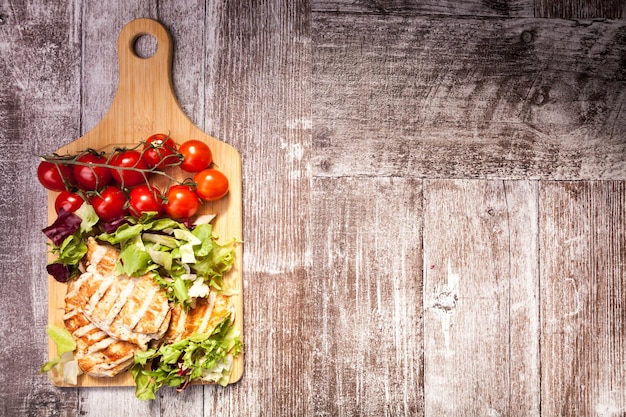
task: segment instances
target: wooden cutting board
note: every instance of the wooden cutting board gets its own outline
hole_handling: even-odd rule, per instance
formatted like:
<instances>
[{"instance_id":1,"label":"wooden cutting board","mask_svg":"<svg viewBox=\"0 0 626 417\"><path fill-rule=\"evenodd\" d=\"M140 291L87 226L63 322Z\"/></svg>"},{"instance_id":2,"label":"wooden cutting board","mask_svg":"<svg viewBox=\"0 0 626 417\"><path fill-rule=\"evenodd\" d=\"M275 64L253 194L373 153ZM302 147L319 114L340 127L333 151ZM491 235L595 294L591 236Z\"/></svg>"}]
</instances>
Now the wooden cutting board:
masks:
<instances>
[{"instance_id":1,"label":"wooden cutting board","mask_svg":"<svg viewBox=\"0 0 626 417\"><path fill-rule=\"evenodd\" d=\"M172 72L173 42L167 29L158 22L150 19L138 19L130 22L121 30L118 40L119 84L112 104L106 115L94 128L78 139L56 151L59 155L70 154L89 148L108 150L120 145L131 147L155 133L168 133L179 144L189 139L198 139L207 143L212 151L214 163L228 178L230 187L226 197L212 204L204 203L198 214L217 214L214 224L214 230L222 242L235 238L242 240L241 156L235 148L206 134L193 124L180 107L173 91ZM64 298L67 286L48 276L49 300L49 323L63 327ZM238 259L226 278L237 290L234 300L236 308L235 326L243 333L242 272L242 249L239 243L236 254ZM83 375L79 379L78 386L134 386L130 373L126 372L113 378L95 378ZM150 58L140 58L135 51L135 41L143 35L152 35L157 41L157 50ZM230 383L238 381L243 374L243 353L235 361ZM50 225L56 218L54 201L58 193L50 192L48 196L48 221ZM68 386L57 376L50 372L52 383L59 386ZM51 359L57 356L55 344L49 340L49 355Z\"/></svg>"}]
</instances>

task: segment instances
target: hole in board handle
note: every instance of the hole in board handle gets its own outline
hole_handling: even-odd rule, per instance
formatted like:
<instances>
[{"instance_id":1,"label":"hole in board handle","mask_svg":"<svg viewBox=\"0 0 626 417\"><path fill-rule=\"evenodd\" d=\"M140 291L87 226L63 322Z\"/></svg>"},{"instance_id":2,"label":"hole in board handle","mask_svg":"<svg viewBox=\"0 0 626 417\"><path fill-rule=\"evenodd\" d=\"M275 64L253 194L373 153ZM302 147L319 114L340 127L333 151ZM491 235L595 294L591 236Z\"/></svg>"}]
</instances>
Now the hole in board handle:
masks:
<instances>
[{"instance_id":1,"label":"hole in board handle","mask_svg":"<svg viewBox=\"0 0 626 417\"><path fill-rule=\"evenodd\" d=\"M133 46L133 51L136 56L143 59L147 59L152 57L156 52L158 47L158 43L156 38L149 34L141 34L134 39Z\"/></svg>"}]
</instances>

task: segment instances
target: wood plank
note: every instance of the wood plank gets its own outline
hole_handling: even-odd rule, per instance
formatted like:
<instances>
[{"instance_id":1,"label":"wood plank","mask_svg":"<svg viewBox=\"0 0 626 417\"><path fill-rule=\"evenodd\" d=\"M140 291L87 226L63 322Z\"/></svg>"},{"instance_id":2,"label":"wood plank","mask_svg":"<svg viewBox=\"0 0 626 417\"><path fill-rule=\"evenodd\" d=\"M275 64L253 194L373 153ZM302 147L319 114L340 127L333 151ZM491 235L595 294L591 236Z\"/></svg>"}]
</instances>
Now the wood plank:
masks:
<instances>
[{"instance_id":1,"label":"wood plank","mask_svg":"<svg viewBox=\"0 0 626 417\"><path fill-rule=\"evenodd\" d=\"M367 1L341 0L313 0L312 5L313 12L354 13L374 14L387 15L391 14L475 16L528 17L576 19L596 19L600 18L613 19L621 19L625 16L626 8L626 3L620 0L607 0L591 2L582 0L519 0L497 1L465 1L461 2L448 0L441 1L371 0Z\"/></svg>"},{"instance_id":2,"label":"wood plank","mask_svg":"<svg viewBox=\"0 0 626 417\"><path fill-rule=\"evenodd\" d=\"M581 0L535 0L535 17L552 18L583 19L605 18L610 19L623 19L626 15L626 4L621 0L606 0L593 2Z\"/></svg>"},{"instance_id":3,"label":"wood plank","mask_svg":"<svg viewBox=\"0 0 626 417\"><path fill-rule=\"evenodd\" d=\"M244 196L244 320L245 344L245 371L242 380L226 390L205 388L205 414L217 410L224 416L267 415L311 415L312 402L310 350L317 344L317 329L305 326L309 313L303 295L312 284L308 275L310 259L306 244L310 231L310 161L311 139L310 91L311 73L309 1L299 0L288 2L275 1L263 2L232 1L207 3L205 22L206 32L205 79L206 104L204 118L207 132L235 146L241 153L243 161Z\"/></svg>"},{"instance_id":4,"label":"wood plank","mask_svg":"<svg viewBox=\"0 0 626 417\"><path fill-rule=\"evenodd\" d=\"M584 26L572 21L538 19L456 18L441 17L336 15L315 13L313 19L313 60L314 174L328 176L415 176L433 178L586 179L626 179L626 146L620 132L626 131L626 118L622 115L626 98L626 70L622 57L626 50L625 21L594 22Z\"/></svg>"},{"instance_id":5,"label":"wood plank","mask_svg":"<svg viewBox=\"0 0 626 417\"><path fill-rule=\"evenodd\" d=\"M387 15L392 14L435 15L472 16L498 16L521 17L534 17L534 0L526 0L484 1L472 0L459 2L454 0L432 1L402 0L369 0L364 1L344 0L312 0L312 7L314 12L358 13Z\"/></svg>"},{"instance_id":6,"label":"wood plank","mask_svg":"<svg viewBox=\"0 0 626 417\"><path fill-rule=\"evenodd\" d=\"M626 183L620 182L545 182L540 187L541 303L542 355L542 415L580 416L585 415L612 416L623 415L626 411L626 254L626 218L624 210L626 199Z\"/></svg>"},{"instance_id":7,"label":"wood plank","mask_svg":"<svg viewBox=\"0 0 626 417\"><path fill-rule=\"evenodd\" d=\"M311 241L314 261L309 287L303 300L308 305L307 329L317 335L310 340L312 375L309 384L314 393L314 415L323 416L385 415L394 416L424 416L423 399L422 334L421 181L408 179L352 178L335 179L319 178L314 181L313 201L314 237Z\"/></svg>"},{"instance_id":8,"label":"wood plank","mask_svg":"<svg viewBox=\"0 0 626 417\"><path fill-rule=\"evenodd\" d=\"M86 47L97 51L105 44L117 45L118 27L134 17L155 15L154 17L164 16L162 20L172 26L171 32L174 40L173 85L181 106L187 111L189 118L200 126L204 126L204 60L197 57L203 57L206 44L204 15L198 15L197 10L204 10L204 4L188 2L184 4L169 2L159 2L157 6L148 4L144 8L133 10L119 10L115 4L98 4L88 9L91 15L84 19L94 18L101 24L97 29L91 28L90 34L95 40ZM130 396L128 400L116 400L122 396L126 397L128 393L120 390L112 396L109 391L95 389L84 390L84 399L81 403L81 412L97 414L102 401L112 404L106 411L112 415L120 415L128 413L128 401L132 404L133 412L138 415L155 406L154 404L141 404ZM162 415L186 415L190 408L202 410L204 406L203 388L193 386L182 395L165 388L155 401L161 403ZM117 68L113 69L105 65L99 67L101 56L95 56L93 62L96 67L94 72L85 72L85 88L94 91L101 87L97 84L91 85L93 80L99 81L106 80L106 88L98 93L110 95L115 89L118 77ZM86 114L86 119L99 118L103 111L96 106L96 112ZM99 15L115 14L117 18L104 22L98 21ZM86 61L90 55L91 49L85 52ZM117 63L117 55L109 58ZM105 103L111 100L100 100L99 103ZM184 406L179 402L185 397ZM88 120L87 124L93 124L93 120ZM103 71L107 75L99 76ZM109 62L105 56L104 62ZM109 53L111 48L107 45Z\"/></svg>"},{"instance_id":9,"label":"wood plank","mask_svg":"<svg viewBox=\"0 0 626 417\"><path fill-rule=\"evenodd\" d=\"M206 49L212 47L211 38L206 34L214 28L207 28L205 16L209 13L205 11L205 2L201 0L187 0L183 2L170 0L164 1L159 0L157 4L156 18L166 26L170 32L174 43L174 57L172 65L173 80L173 88L181 108L186 114L201 130L205 131L204 109L207 104L205 77L206 79L205 62Z\"/></svg>"},{"instance_id":10,"label":"wood plank","mask_svg":"<svg viewBox=\"0 0 626 417\"><path fill-rule=\"evenodd\" d=\"M464 416L539 415L539 356L537 242L537 184L532 182L473 181L463 180L427 180L424 186L424 370L425 408L427 416L453 415Z\"/></svg>"},{"instance_id":11,"label":"wood plank","mask_svg":"<svg viewBox=\"0 0 626 417\"><path fill-rule=\"evenodd\" d=\"M35 1L27 2L0 2L0 123L0 222L4 231L0 246L0 267L2 271L2 284L0 290L0 332L2 336L2 354L5 364L0 374L0 382L3 388L0 394L0 415L13 416L74 415L79 399L77 390L59 390L51 386L47 377L39 375L39 368L47 359L47 337L45 330L47 319L47 290L45 278L46 251L45 238L40 229L46 226L46 192L37 181L36 168L39 162L37 155L51 151L67 137L75 136L79 128L78 59L80 48L80 37L77 28L75 3Z\"/></svg>"}]
</instances>

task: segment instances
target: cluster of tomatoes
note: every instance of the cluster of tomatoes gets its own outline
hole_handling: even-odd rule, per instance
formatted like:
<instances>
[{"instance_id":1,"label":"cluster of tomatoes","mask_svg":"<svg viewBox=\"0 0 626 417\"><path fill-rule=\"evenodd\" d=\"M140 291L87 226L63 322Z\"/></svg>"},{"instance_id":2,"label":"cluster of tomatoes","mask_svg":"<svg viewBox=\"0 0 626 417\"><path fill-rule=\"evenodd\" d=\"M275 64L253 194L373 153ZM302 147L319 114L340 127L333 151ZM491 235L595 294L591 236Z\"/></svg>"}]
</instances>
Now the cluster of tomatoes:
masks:
<instances>
[{"instance_id":1,"label":"cluster of tomatoes","mask_svg":"<svg viewBox=\"0 0 626 417\"><path fill-rule=\"evenodd\" d=\"M69 157L45 157L38 167L37 173L40 183L47 189L60 192L55 201L55 208L58 214L61 208L72 212L76 210L86 201L90 203L101 220L110 222L130 214L139 218L144 212L156 212L160 215L165 214L174 219L181 220L191 217L196 213L203 201L215 201L225 196L229 188L228 179L222 172L212 167L213 161L212 152L206 143L194 139L190 139L178 146L170 136L158 133L151 136L139 147L132 149L117 149L108 155L94 150L88 150ZM168 176L164 169L179 166L181 170L193 174L193 181L175 181L164 190L160 190L150 179L157 174Z\"/></svg>"}]
</instances>

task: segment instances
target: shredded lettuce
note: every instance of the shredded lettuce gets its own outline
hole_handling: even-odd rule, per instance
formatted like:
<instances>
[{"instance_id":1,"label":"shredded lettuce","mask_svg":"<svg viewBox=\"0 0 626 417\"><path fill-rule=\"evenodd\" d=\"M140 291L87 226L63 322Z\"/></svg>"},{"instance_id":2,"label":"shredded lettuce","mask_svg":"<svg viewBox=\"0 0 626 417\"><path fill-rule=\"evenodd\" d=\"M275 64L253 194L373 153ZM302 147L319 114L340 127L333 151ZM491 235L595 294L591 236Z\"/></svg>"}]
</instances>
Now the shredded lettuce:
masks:
<instances>
[{"instance_id":1,"label":"shredded lettuce","mask_svg":"<svg viewBox=\"0 0 626 417\"><path fill-rule=\"evenodd\" d=\"M181 240L188 242L191 246L195 246L199 245L203 242L199 239L192 233L189 230L180 228L182 229L176 229L172 232L176 238L176 239Z\"/></svg>"},{"instance_id":2,"label":"shredded lettuce","mask_svg":"<svg viewBox=\"0 0 626 417\"><path fill-rule=\"evenodd\" d=\"M178 246L178 241L174 238L170 236L161 234L147 233L147 232L142 234L142 239L146 242L150 242L165 246L168 248L173 249Z\"/></svg>"},{"instance_id":3,"label":"shredded lettuce","mask_svg":"<svg viewBox=\"0 0 626 417\"><path fill-rule=\"evenodd\" d=\"M77 265L86 254L87 252L87 246L83 240L75 234L67 237L63 242L58 248L58 261L64 263L64 264Z\"/></svg>"},{"instance_id":4,"label":"shredded lettuce","mask_svg":"<svg viewBox=\"0 0 626 417\"><path fill-rule=\"evenodd\" d=\"M101 233L98 237L101 241L105 241L109 243L114 245L123 243L131 239L140 235L143 230L143 225L139 224L135 225L131 225L127 223L117 228L114 232L110 233Z\"/></svg>"},{"instance_id":5,"label":"shredded lettuce","mask_svg":"<svg viewBox=\"0 0 626 417\"><path fill-rule=\"evenodd\" d=\"M46 328L46 332L56 345L57 349L58 355L62 355L67 352L73 352L76 348L76 344L72 335L67 329L52 325L51 325Z\"/></svg>"},{"instance_id":6,"label":"shredded lettuce","mask_svg":"<svg viewBox=\"0 0 626 417\"><path fill-rule=\"evenodd\" d=\"M122 247L117 265L115 271L118 275L125 274L134 277L138 277L143 275L159 266L160 265L155 265L149 253L136 244L129 244Z\"/></svg>"},{"instance_id":7,"label":"shredded lettuce","mask_svg":"<svg viewBox=\"0 0 626 417\"><path fill-rule=\"evenodd\" d=\"M151 258L153 262L161 266L166 270L170 270L172 266L173 259L171 253L165 251L161 251L156 248L148 248L147 251Z\"/></svg>"},{"instance_id":8,"label":"shredded lettuce","mask_svg":"<svg viewBox=\"0 0 626 417\"><path fill-rule=\"evenodd\" d=\"M93 227L98 221L98 217L90 204L83 203L75 213L69 212L62 208L60 209L58 217L52 225L42 230L52 243L52 252L57 254L57 260L47 266L47 272L60 282L66 282L79 274L79 264L87 252L87 247L83 238L87 233L92 231Z\"/></svg>"},{"instance_id":9,"label":"shredded lettuce","mask_svg":"<svg viewBox=\"0 0 626 417\"><path fill-rule=\"evenodd\" d=\"M232 367L232 358L238 355L242 348L239 332L232 325L231 317L226 317L215 329L211 334L195 334L186 339L159 347L137 352L134 358L134 363L130 371L136 386L135 394L138 399L145 400L155 399L155 392L163 386L178 387L179 391L183 389L192 381L201 380L227 385Z\"/></svg>"},{"instance_id":10,"label":"shredded lettuce","mask_svg":"<svg viewBox=\"0 0 626 417\"><path fill-rule=\"evenodd\" d=\"M203 223L189 227L185 224L169 218L156 218L156 213L145 213L138 219L129 216L112 231L100 225L98 217L91 205L84 203L74 214L62 210L54 224L43 230L53 242L52 252L58 256L55 262L47 266L48 272L61 282L66 282L80 274L80 263L87 252L86 238L93 236L99 240L120 247L120 257L114 273L137 277L152 271L155 280L165 289L170 301L188 306L199 292L200 283L196 283L196 289L189 296L189 289L194 283L196 277L202 278L204 284L218 290L224 290L223 277L232 267L235 261L235 247L238 242L234 239L224 244L218 243L211 224Z\"/></svg>"}]
</instances>

